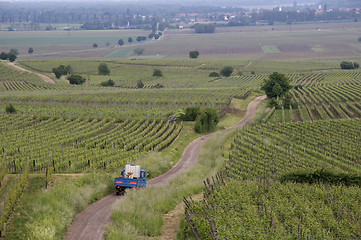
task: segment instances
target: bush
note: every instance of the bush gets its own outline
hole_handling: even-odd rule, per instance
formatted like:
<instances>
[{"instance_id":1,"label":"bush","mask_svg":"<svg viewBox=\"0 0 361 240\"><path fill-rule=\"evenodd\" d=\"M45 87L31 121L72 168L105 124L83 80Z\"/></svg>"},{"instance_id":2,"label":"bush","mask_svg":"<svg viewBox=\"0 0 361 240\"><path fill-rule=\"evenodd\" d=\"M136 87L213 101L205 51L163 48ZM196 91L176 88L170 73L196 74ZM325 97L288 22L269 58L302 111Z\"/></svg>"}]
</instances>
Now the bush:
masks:
<instances>
[{"instance_id":1,"label":"bush","mask_svg":"<svg viewBox=\"0 0 361 240\"><path fill-rule=\"evenodd\" d=\"M209 75L209 77L220 77L220 75L216 72L211 72Z\"/></svg>"},{"instance_id":2,"label":"bush","mask_svg":"<svg viewBox=\"0 0 361 240\"><path fill-rule=\"evenodd\" d=\"M31 54L35 51L33 49L31 46L28 50L28 53Z\"/></svg>"},{"instance_id":3,"label":"bush","mask_svg":"<svg viewBox=\"0 0 361 240\"><path fill-rule=\"evenodd\" d=\"M233 67L229 66L224 67L221 71L220 74L225 77L229 77L233 72Z\"/></svg>"},{"instance_id":4,"label":"bush","mask_svg":"<svg viewBox=\"0 0 361 240\"><path fill-rule=\"evenodd\" d=\"M98 47L97 43L93 43L93 48L97 48Z\"/></svg>"},{"instance_id":5,"label":"bush","mask_svg":"<svg viewBox=\"0 0 361 240\"><path fill-rule=\"evenodd\" d=\"M137 88L143 88L144 87L144 83L140 80L138 80L137 84Z\"/></svg>"},{"instance_id":6,"label":"bush","mask_svg":"<svg viewBox=\"0 0 361 240\"><path fill-rule=\"evenodd\" d=\"M304 171L297 171L286 174L280 177L280 181L283 183L288 181L302 183L306 183L313 184L323 182L321 183L338 184L344 184L348 186L352 185L361 186L361 175L352 174L346 173L338 173L328 169L319 169L321 170L310 171L312 172Z\"/></svg>"},{"instance_id":7,"label":"bush","mask_svg":"<svg viewBox=\"0 0 361 240\"><path fill-rule=\"evenodd\" d=\"M118 45L121 45L119 46L124 45L124 41L125 40L121 39L118 41Z\"/></svg>"},{"instance_id":8,"label":"bush","mask_svg":"<svg viewBox=\"0 0 361 240\"><path fill-rule=\"evenodd\" d=\"M133 41L132 37L129 37L128 40L129 43L132 43Z\"/></svg>"},{"instance_id":9,"label":"bush","mask_svg":"<svg viewBox=\"0 0 361 240\"><path fill-rule=\"evenodd\" d=\"M198 115L200 114L201 110L199 106L195 106L191 107L187 107L185 110L185 113L180 116L181 120L186 121L195 121Z\"/></svg>"},{"instance_id":10,"label":"bush","mask_svg":"<svg viewBox=\"0 0 361 240\"><path fill-rule=\"evenodd\" d=\"M160 89L160 88L164 88L165 87L161 84L157 83L155 86L155 88Z\"/></svg>"},{"instance_id":11,"label":"bush","mask_svg":"<svg viewBox=\"0 0 361 240\"><path fill-rule=\"evenodd\" d=\"M106 87L110 86L114 86L115 84L113 80L111 79L107 80L109 81L105 81L100 84L102 86Z\"/></svg>"},{"instance_id":12,"label":"bush","mask_svg":"<svg viewBox=\"0 0 361 240\"><path fill-rule=\"evenodd\" d=\"M198 58L199 54L199 52L197 51L190 51L189 54L190 59L191 58L195 58L193 59Z\"/></svg>"},{"instance_id":13,"label":"bush","mask_svg":"<svg viewBox=\"0 0 361 240\"><path fill-rule=\"evenodd\" d=\"M10 104L7 105L5 109L5 112L10 114L15 113L16 113L16 110L14 106L10 103Z\"/></svg>"},{"instance_id":14,"label":"bush","mask_svg":"<svg viewBox=\"0 0 361 240\"><path fill-rule=\"evenodd\" d=\"M243 76L243 72L239 71L238 70L237 75L242 76Z\"/></svg>"},{"instance_id":15,"label":"bush","mask_svg":"<svg viewBox=\"0 0 361 240\"><path fill-rule=\"evenodd\" d=\"M80 85L84 83L86 80L85 78L80 75L76 74L71 74L71 75L67 77L67 81L68 80L70 84L76 85Z\"/></svg>"},{"instance_id":16,"label":"bush","mask_svg":"<svg viewBox=\"0 0 361 240\"><path fill-rule=\"evenodd\" d=\"M360 38L359 36L358 41L361 42L361 37Z\"/></svg>"},{"instance_id":17,"label":"bush","mask_svg":"<svg viewBox=\"0 0 361 240\"><path fill-rule=\"evenodd\" d=\"M198 133L202 133L209 132L214 130L219 121L219 118L217 110L213 108L204 108L198 115L195 121L195 131Z\"/></svg>"},{"instance_id":18,"label":"bush","mask_svg":"<svg viewBox=\"0 0 361 240\"><path fill-rule=\"evenodd\" d=\"M159 69L154 69L153 73L153 77L162 77L163 75L162 71Z\"/></svg>"},{"instance_id":19,"label":"bush","mask_svg":"<svg viewBox=\"0 0 361 240\"><path fill-rule=\"evenodd\" d=\"M341 69L355 69L359 68L359 64L355 62L344 61L340 63L340 65Z\"/></svg>"},{"instance_id":20,"label":"bush","mask_svg":"<svg viewBox=\"0 0 361 240\"><path fill-rule=\"evenodd\" d=\"M66 65L61 65L56 68L53 68L52 72L54 73L57 79L58 79L63 75L67 75L72 73L72 67L70 65L64 66Z\"/></svg>"},{"instance_id":21,"label":"bush","mask_svg":"<svg viewBox=\"0 0 361 240\"><path fill-rule=\"evenodd\" d=\"M107 64L105 63L100 63L98 67L98 74L101 75L109 75L110 73L110 69L109 69Z\"/></svg>"}]
</instances>

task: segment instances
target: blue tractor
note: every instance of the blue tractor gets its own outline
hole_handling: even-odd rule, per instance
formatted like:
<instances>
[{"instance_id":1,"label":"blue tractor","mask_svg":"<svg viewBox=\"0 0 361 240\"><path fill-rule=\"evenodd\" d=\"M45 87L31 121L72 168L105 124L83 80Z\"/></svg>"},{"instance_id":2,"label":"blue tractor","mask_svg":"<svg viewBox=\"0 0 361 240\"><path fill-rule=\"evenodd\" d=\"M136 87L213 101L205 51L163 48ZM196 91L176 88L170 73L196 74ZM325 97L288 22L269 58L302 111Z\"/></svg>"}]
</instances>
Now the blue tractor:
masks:
<instances>
[{"instance_id":1,"label":"blue tractor","mask_svg":"<svg viewBox=\"0 0 361 240\"><path fill-rule=\"evenodd\" d=\"M137 165L127 164L124 169L123 169L120 177L116 177L114 181L115 189L117 195L122 195L125 191L125 189L129 188L146 187L146 173L144 169L141 169L139 165Z\"/></svg>"}]
</instances>

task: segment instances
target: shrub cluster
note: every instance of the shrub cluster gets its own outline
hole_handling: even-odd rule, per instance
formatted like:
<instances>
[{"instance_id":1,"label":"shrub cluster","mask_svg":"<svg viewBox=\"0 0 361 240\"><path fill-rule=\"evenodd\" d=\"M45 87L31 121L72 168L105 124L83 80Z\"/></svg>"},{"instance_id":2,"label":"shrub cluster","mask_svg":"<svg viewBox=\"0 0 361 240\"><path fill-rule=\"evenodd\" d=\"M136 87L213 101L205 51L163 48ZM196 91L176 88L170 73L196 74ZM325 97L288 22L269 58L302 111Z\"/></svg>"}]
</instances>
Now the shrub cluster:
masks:
<instances>
[{"instance_id":1,"label":"shrub cluster","mask_svg":"<svg viewBox=\"0 0 361 240\"><path fill-rule=\"evenodd\" d=\"M9 53L2 52L0 55L0 59L3 60L10 60L8 61L13 62L15 61L17 57L16 54L15 54L12 52L7 52Z\"/></svg>"},{"instance_id":2,"label":"shrub cluster","mask_svg":"<svg viewBox=\"0 0 361 240\"><path fill-rule=\"evenodd\" d=\"M359 64L355 62L343 61L340 65L341 69L355 69L359 68Z\"/></svg>"},{"instance_id":3,"label":"shrub cluster","mask_svg":"<svg viewBox=\"0 0 361 240\"><path fill-rule=\"evenodd\" d=\"M153 72L153 77L162 77L163 75L162 71L159 69L154 69Z\"/></svg>"},{"instance_id":4,"label":"shrub cluster","mask_svg":"<svg viewBox=\"0 0 361 240\"><path fill-rule=\"evenodd\" d=\"M318 183L323 182L321 183L337 184L354 185L361 186L361 175L352 174L346 173L336 173L331 170L327 169L319 169L321 170L310 171L312 172L302 171L298 171L289 173L281 176L280 180L282 183L288 181L302 183L307 183L311 184Z\"/></svg>"},{"instance_id":5,"label":"shrub cluster","mask_svg":"<svg viewBox=\"0 0 361 240\"><path fill-rule=\"evenodd\" d=\"M85 78L80 75L76 74L72 74L68 76L67 79L71 85L72 84L75 85L79 85L83 84L86 80Z\"/></svg>"},{"instance_id":6,"label":"shrub cluster","mask_svg":"<svg viewBox=\"0 0 361 240\"><path fill-rule=\"evenodd\" d=\"M102 86L106 87L110 86L114 86L115 84L113 80L111 79L107 80L109 81L105 81L100 84Z\"/></svg>"},{"instance_id":7,"label":"shrub cluster","mask_svg":"<svg viewBox=\"0 0 361 240\"><path fill-rule=\"evenodd\" d=\"M195 121L195 127L194 127L196 132L199 133L209 132L214 130L219 121L219 116L217 110L213 108L206 108L202 109L198 106L193 106L195 107L190 107L186 108L184 113L180 115L180 119L184 121Z\"/></svg>"},{"instance_id":8,"label":"shrub cluster","mask_svg":"<svg viewBox=\"0 0 361 240\"><path fill-rule=\"evenodd\" d=\"M61 65L56 68L53 68L52 72L54 73L57 79L58 79L63 75L67 75L72 73L72 69L70 65L64 66L66 65Z\"/></svg>"}]
</instances>

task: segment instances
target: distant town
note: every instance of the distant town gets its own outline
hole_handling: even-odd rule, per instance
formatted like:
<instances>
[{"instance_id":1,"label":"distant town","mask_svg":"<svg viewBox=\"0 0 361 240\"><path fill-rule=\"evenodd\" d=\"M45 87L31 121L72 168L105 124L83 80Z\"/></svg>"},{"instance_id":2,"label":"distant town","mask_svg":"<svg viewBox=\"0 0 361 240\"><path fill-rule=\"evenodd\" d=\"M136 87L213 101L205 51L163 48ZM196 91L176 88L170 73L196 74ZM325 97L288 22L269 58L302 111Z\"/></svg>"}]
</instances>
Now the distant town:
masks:
<instances>
[{"instance_id":1,"label":"distant town","mask_svg":"<svg viewBox=\"0 0 361 240\"><path fill-rule=\"evenodd\" d=\"M119 3L90 3L85 6L80 3L71 3L63 4L48 2L28 5L24 3L5 3L0 3L0 30L7 31L36 30L60 30L58 24L68 24L68 26L63 26L62 29L67 30L93 30L135 28L149 30L153 28L155 24L160 24L164 27L175 29L179 29L192 27L197 23L214 23L217 27L230 26L267 25L282 24L293 24L312 21L358 21L360 17L360 8L346 8L330 7L326 4L313 4L311 5L294 3L290 6L279 5L272 8L264 8L260 7L254 8L199 6L201 7L172 5L153 5L146 8L136 5L123 5Z\"/></svg>"}]
</instances>

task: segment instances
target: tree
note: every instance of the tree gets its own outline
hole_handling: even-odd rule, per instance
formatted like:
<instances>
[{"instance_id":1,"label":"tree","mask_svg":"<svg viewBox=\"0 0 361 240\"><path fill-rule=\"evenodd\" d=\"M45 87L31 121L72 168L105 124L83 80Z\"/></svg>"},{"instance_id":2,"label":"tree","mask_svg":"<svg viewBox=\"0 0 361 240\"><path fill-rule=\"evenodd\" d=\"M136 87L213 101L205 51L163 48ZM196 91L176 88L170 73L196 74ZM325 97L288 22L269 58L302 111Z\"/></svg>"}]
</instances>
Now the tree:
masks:
<instances>
[{"instance_id":1,"label":"tree","mask_svg":"<svg viewBox=\"0 0 361 240\"><path fill-rule=\"evenodd\" d=\"M137 48L133 50L134 52L135 53L139 56L143 54L145 50L143 49L145 48Z\"/></svg>"},{"instance_id":2,"label":"tree","mask_svg":"<svg viewBox=\"0 0 361 240\"><path fill-rule=\"evenodd\" d=\"M195 130L197 133L201 133L213 131L215 128L219 121L219 116L217 110L213 108L206 108L200 111L200 114L197 115L195 122Z\"/></svg>"},{"instance_id":3,"label":"tree","mask_svg":"<svg viewBox=\"0 0 361 240\"><path fill-rule=\"evenodd\" d=\"M361 42L361 37L360 38L359 36L358 41Z\"/></svg>"},{"instance_id":4,"label":"tree","mask_svg":"<svg viewBox=\"0 0 361 240\"><path fill-rule=\"evenodd\" d=\"M93 48L97 48L98 47L97 43L93 43Z\"/></svg>"},{"instance_id":5,"label":"tree","mask_svg":"<svg viewBox=\"0 0 361 240\"><path fill-rule=\"evenodd\" d=\"M111 79L107 80L109 81L105 81L100 84L102 86L106 87L110 86L114 86L115 84L113 80Z\"/></svg>"},{"instance_id":6,"label":"tree","mask_svg":"<svg viewBox=\"0 0 361 240\"><path fill-rule=\"evenodd\" d=\"M10 62L14 62L15 61L17 57L14 53L10 52L8 54L8 58Z\"/></svg>"},{"instance_id":7,"label":"tree","mask_svg":"<svg viewBox=\"0 0 361 240\"><path fill-rule=\"evenodd\" d=\"M124 46L124 41L125 40L121 39L118 41L118 45L122 46L123 44Z\"/></svg>"},{"instance_id":8,"label":"tree","mask_svg":"<svg viewBox=\"0 0 361 240\"><path fill-rule=\"evenodd\" d=\"M110 69L109 69L107 64L105 63L100 63L98 67L98 74L101 75L109 75L110 73Z\"/></svg>"},{"instance_id":9,"label":"tree","mask_svg":"<svg viewBox=\"0 0 361 240\"><path fill-rule=\"evenodd\" d=\"M33 49L31 46L28 50L28 53L31 54L35 51Z\"/></svg>"},{"instance_id":10,"label":"tree","mask_svg":"<svg viewBox=\"0 0 361 240\"><path fill-rule=\"evenodd\" d=\"M133 41L132 37L129 37L128 40L129 43L132 43Z\"/></svg>"},{"instance_id":11,"label":"tree","mask_svg":"<svg viewBox=\"0 0 361 240\"><path fill-rule=\"evenodd\" d=\"M137 83L137 88L143 88L144 87L144 83L140 80L138 80Z\"/></svg>"},{"instance_id":12,"label":"tree","mask_svg":"<svg viewBox=\"0 0 361 240\"><path fill-rule=\"evenodd\" d=\"M221 75L225 77L229 77L233 72L233 67L229 66L225 66L220 72L220 76Z\"/></svg>"},{"instance_id":13,"label":"tree","mask_svg":"<svg viewBox=\"0 0 361 240\"><path fill-rule=\"evenodd\" d=\"M195 58L193 59L198 58L199 54L199 52L197 51L190 51L189 54L190 59L191 58Z\"/></svg>"},{"instance_id":14,"label":"tree","mask_svg":"<svg viewBox=\"0 0 361 240\"><path fill-rule=\"evenodd\" d=\"M155 33L150 33L148 36L149 39L151 39L155 37Z\"/></svg>"},{"instance_id":15,"label":"tree","mask_svg":"<svg viewBox=\"0 0 361 240\"><path fill-rule=\"evenodd\" d=\"M11 50L10 48L10 53L12 53L16 55L19 55L18 49L12 48Z\"/></svg>"},{"instance_id":16,"label":"tree","mask_svg":"<svg viewBox=\"0 0 361 240\"><path fill-rule=\"evenodd\" d=\"M264 90L266 94L269 99L275 98L276 99L280 98L286 94L292 87L290 84L289 80L284 74L280 74L280 73L275 72L270 75L268 79L265 79L261 88L263 90Z\"/></svg>"},{"instance_id":17,"label":"tree","mask_svg":"<svg viewBox=\"0 0 361 240\"><path fill-rule=\"evenodd\" d=\"M140 36L139 36L135 39L139 42L142 41L142 37Z\"/></svg>"},{"instance_id":18,"label":"tree","mask_svg":"<svg viewBox=\"0 0 361 240\"><path fill-rule=\"evenodd\" d=\"M7 105L5 109L6 113L13 114L11 113L16 113L17 110L16 110L14 106L10 103L10 104Z\"/></svg>"},{"instance_id":19,"label":"tree","mask_svg":"<svg viewBox=\"0 0 361 240\"><path fill-rule=\"evenodd\" d=\"M67 79L71 85L72 84L75 85L79 85L83 84L86 80L85 78L80 75L76 74L72 74L68 76Z\"/></svg>"},{"instance_id":20,"label":"tree","mask_svg":"<svg viewBox=\"0 0 361 240\"><path fill-rule=\"evenodd\" d=\"M7 60L8 58L8 53L2 52L0 55L0 59L3 60Z\"/></svg>"},{"instance_id":21,"label":"tree","mask_svg":"<svg viewBox=\"0 0 361 240\"><path fill-rule=\"evenodd\" d=\"M153 77L162 77L163 75L162 71L159 69L154 69L153 73Z\"/></svg>"}]
</instances>

